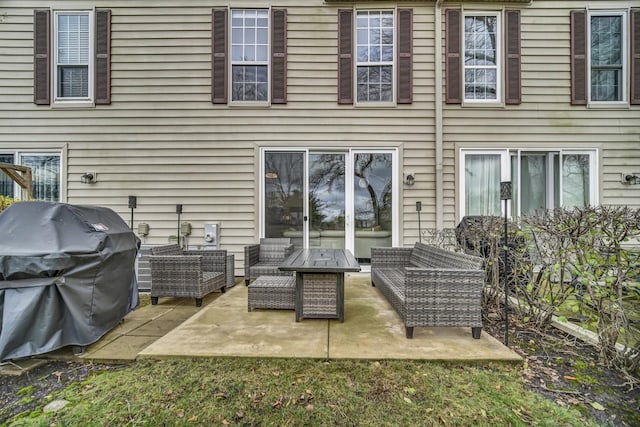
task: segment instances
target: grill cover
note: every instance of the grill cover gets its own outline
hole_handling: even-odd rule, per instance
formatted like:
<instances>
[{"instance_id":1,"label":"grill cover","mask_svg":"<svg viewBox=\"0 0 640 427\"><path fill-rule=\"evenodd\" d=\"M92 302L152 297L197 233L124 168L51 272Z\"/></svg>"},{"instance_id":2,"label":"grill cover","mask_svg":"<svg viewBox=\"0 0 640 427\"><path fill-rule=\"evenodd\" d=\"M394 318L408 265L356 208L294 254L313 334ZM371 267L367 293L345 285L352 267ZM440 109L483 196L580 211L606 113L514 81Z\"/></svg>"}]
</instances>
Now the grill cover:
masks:
<instances>
[{"instance_id":1,"label":"grill cover","mask_svg":"<svg viewBox=\"0 0 640 427\"><path fill-rule=\"evenodd\" d=\"M85 346L96 341L115 326L138 305L138 293L134 264L140 241L118 214L108 208L43 202L20 202L12 205L0 214L0 360L14 359L48 352L68 345Z\"/></svg>"}]
</instances>

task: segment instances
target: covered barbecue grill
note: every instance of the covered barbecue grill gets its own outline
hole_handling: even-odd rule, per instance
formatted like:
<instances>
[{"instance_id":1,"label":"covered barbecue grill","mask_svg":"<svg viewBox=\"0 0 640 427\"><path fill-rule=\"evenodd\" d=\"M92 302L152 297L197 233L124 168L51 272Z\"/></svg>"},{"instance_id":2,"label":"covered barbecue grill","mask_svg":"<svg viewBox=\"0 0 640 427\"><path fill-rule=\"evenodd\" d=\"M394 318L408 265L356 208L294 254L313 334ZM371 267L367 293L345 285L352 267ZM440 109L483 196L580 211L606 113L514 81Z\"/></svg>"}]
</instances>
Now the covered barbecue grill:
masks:
<instances>
[{"instance_id":1,"label":"covered barbecue grill","mask_svg":"<svg viewBox=\"0 0 640 427\"><path fill-rule=\"evenodd\" d=\"M134 264L140 241L118 214L108 208L43 202L20 202L12 205L0 214L0 360L14 359L48 352L69 345L83 347L96 341L120 322L138 303Z\"/></svg>"}]
</instances>

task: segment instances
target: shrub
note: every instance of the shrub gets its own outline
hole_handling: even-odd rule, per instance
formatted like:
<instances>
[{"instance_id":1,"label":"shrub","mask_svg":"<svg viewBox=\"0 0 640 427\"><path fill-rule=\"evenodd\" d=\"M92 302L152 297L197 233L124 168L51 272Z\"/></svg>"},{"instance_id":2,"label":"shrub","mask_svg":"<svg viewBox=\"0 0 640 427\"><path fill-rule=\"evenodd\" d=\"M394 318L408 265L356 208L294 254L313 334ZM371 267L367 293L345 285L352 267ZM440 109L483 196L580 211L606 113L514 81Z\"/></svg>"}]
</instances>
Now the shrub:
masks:
<instances>
[{"instance_id":1,"label":"shrub","mask_svg":"<svg viewBox=\"0 0 640 427\"><path fill-rule=\"evenodd\" d=\"M13 199L13 198L0 195L0 212L1 212L9 206L14 203L20 200L16 199Z\"/></svg>"}]
</instances>

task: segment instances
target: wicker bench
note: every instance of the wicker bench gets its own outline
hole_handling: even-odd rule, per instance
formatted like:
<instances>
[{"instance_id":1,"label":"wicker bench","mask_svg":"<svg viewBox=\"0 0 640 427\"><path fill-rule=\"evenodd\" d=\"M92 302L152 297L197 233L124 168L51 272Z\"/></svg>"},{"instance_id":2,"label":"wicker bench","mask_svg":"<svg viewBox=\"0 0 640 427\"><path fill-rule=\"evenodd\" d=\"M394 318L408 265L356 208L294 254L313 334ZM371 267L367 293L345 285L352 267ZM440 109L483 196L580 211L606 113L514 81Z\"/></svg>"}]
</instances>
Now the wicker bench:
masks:
<instances>
[{"instance_id":1,"label":"wicker bench","mask_svg":"<svg viewBox=\"0 0 640 427\"><path fill-rule=\"evenodd\" d=\"M482 326L481 307L481 298L484 279L483 259L479 257L458 253L419 243L412 248L372 248L371 257L371 284L379 289L405 323L406 338L413 338L413 327L471 327L473 338L480 339Z\"/></svg>"},{"instance_id":2,"label":"wicker bench","mask_svg":"<svg viewBox=\"0 0 640 427\"><path fill-rule=\"evenodd\" d=\"M261 276L248 286L248 312L255 308L266 309L295 309L295 277L291 276Z\"/></svg>"}]
</instances>

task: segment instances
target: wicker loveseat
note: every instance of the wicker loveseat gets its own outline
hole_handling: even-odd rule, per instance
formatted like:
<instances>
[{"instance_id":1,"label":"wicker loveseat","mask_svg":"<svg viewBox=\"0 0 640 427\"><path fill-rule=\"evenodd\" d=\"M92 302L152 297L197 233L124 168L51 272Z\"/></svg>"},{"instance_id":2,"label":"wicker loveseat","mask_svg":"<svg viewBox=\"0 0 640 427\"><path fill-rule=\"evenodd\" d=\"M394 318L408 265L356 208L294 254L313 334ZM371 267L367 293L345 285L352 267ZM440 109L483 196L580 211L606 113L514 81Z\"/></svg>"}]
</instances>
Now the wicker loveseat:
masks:
<instances>
[{"instance_id":1,"label":"wicker loveseat","mask_svg":"<svg viewBox=\"0 0 640 427\"><path fill-rule=\"evenodd\" d=\"M416 243L414 248L372 248L371 257L371 275L372 285L378 288L400 316L405 325L407 338L413 338L413 327L471 327L473 338L480 339L482 326L481 309L481 296L484 278L483 262L482 258L441 249L434 246Z\"/></svg>"},{"instance_id":2,"label":"wicker loveseat","mask_svg":"<svg viewBox=\"0 0 640 427\"><path fill-rule=\"evenodd\" d=\"M293 273L288 271L284 272L279 270L279 265L294 251L294 247L291 243L289 238L261 238L259 244L255 244L244 247L244 261L245 283L248 287L250 281L262 275L273 276L289 276Z\"/></svg>"},{"instance_id":3,"label":"wicker loveseat","mask_svg":"<svg viewBox=\"0 0 640 427\"><path fill-rule=\"evenodd\" d=\"M228 276L233 276L233 267L227 272L229 258L225 250L213 250L199 251L183 250L176 244L152 247L149 259L151 275L151 304L157 304L159 297L195 298L197 307L201 306L203 297L211 292L218 290L224 292Z\"/></svg>"}]
</instances>

